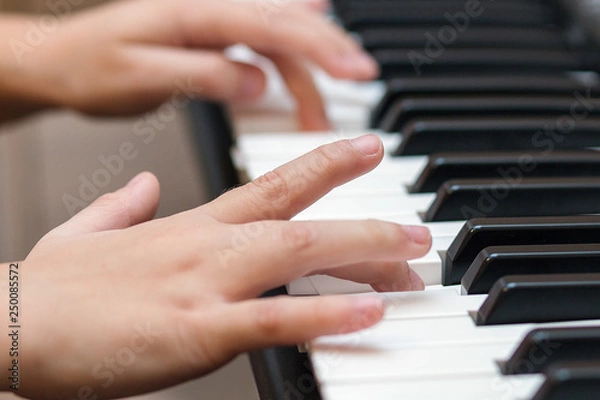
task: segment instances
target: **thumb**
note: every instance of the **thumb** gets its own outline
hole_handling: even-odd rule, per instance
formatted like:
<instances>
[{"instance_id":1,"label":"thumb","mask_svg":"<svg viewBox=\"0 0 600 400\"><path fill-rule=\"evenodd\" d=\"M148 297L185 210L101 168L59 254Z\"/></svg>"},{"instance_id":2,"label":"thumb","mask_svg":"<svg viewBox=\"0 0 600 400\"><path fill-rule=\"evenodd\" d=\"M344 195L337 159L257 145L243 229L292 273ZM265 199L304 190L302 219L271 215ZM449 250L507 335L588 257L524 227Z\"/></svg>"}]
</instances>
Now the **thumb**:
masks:
<instances>
[{"instance_id":1,"label":"thumb","mask_svg":"<svg viewBox=\"0 0 600 400\"><path fill-rule=\"evenodd\" d=\"M149 220L153 218L157 210L160 194L159 183L155 176L148 172L143 172L135 177L124 187L115 192L103 195L85 209L65 223L52 231L52 235L70 236L80 234L98 232L107 230L124 229Z\"/></svg>"}]
</instances>

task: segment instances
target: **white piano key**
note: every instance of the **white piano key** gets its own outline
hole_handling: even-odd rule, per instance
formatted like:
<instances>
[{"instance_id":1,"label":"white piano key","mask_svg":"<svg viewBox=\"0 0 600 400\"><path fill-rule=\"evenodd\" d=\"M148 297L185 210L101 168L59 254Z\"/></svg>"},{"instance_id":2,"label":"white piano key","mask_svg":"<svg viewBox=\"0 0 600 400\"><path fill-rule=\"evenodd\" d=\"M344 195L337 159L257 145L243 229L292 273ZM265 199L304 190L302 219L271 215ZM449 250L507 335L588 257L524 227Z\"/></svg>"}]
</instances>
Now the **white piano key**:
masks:
<instances>
[{"instance_id":1,"label":"white piano key","mask_svg":"<svg viewBox=\"0 0 600 400\"><path fill-rule=\"evenodd\" d=\"M293 294L298 296L319 295L319 293L316 288L312 283L309 277L303 277L289 283L286 287L289 294Z\"/></svg>"},{"instance_id":2,"label":"white piano key","mask_svg":"<svg viewBox=\"0 0 600 400\"><path fill-rule=\"evenodd\" d=\"M339 399L350 400L376 399L381 400L438 400L442 398L446 400L463 400L467 399L488 400L522 400L532 398L544 381L544 376L540 374L507 376L489 375L475 375L468 377L456 377L432 379L416 379L408 381L402 381L362 380L355 382L338 384L325 382L320 388L323 400L335 400Z\"/></svg>"},{"instance_id":3,"label":"white piano key","mask_svg":"<svg viewBox=\"0 0 600 400\"><path fill-rule=\"evenodd\" d=\"M336 383L373 380L373 379L401 381L427 378L432 380L441 377L461 377L484 373L492 375L498 372L498 367L490 360L497 359L504 359L510 356L515 346L507 340L502 342L492 343L476 343L460 347L439 347L390 349L383 346L375 347L356 346L351 341L337 346L317 346L312 349L311 358L315 372L323 382Z\"/></svg>"},{"instance_id":4,"label":"white piano key","mask_svg":"<svg viewBox=\"0 0 600 400\"><path fill-rule=\"evenodd\" d=\"M432 290L433 286L428 287L427 290L419 292L389 293L378 294L384 299L385 310L384 320L393 320L416 319L450 317L465 316L465 310L471 310L478 309L488 296L486 295L480 295L464 296L460 295L460 287L456 285L454 286L440 286Z\"/></svg>"},{"instance_id":5,"label":"white piano key","mask_svg":"<svg viewBox=\"0 0 600 400\"><path fill-rule=\"evenodd\" d=\"M428 253L423 257L412 260L408 260L408 264L421 278L425 285L435 285L441 283L441 259L438 253L439 249L447 249L452 242L454 238L448 237L436 238L432 238L434 243ZM435 247L437 242L440 247Z\"/></svg>"},{"instance_id":6,"label":"white piano key","mask_svg":"<svg viewBox=\"0 0 600 400\"><path fill-rule=\"evenodd\" d=\"M309 277L311 283L318 293L320 295L335 295L353 293L374 293L374 291L370 285L345 280L336 278L326 275L317 275ZM291 294L295 295L295 292L288 292Z\"/></svg>"},{"instance_id":7,"label":"white piano key","mask_svg":"<svg viewBox=\"0 0 600 400\"><path fill-rule=\"evenodd\" d=\"M333 338L327 337L313 341L309 347L314 368L321 380L329 382L347 382L355 380L383 379L406 380L429 377L434 380L439 377L464 376L481 373L498 374L499 368L496 362L508 359L528 332L537 327L600 326L600 321L579 321L572 323L546 324L520 324L489 327L475 327L469 317L414 319L384 321L373 328L348 335Z\"/></svg>"},{"instance_id":8,"label":"white piano key","mask_svg":"<svg viewBox=\"0 0 600 400\"><path fill-rule=\"evenodd\" d=\"M310 344L311 351L318 352L341 347L351 343L354 348L365 351L382 350L393 352L406 350L455 347L465 347L473 345L495 344L516 341L529 330L530 324L518 324L477 327L466 310L477 309L486 298L481 295L472 299L462 295L460 301L454 302L454 306L464 305L459 315L453 316L436 316L432 317L387 319L372 328L354 334L337 336L329 336L317 339ZM448 307L447 313L453 313L452 307Z\"/></svg>"},{"instance_id":9,"label":"white piano key","mask_svg":"<svg viewBox=\"0 0 600 400\"><path fill-rule=\"evenodd\" d=\"M516 324L489 326L476 326L467 312L478 308L487 296L459 296L454 286L436 291L382 295L387 305L385 319L377 325L369 329L351 334L328 336L316 339L310 343L311 358L320 379L328 384L352 382L356 380L368 381L373 379L403 381L422 378L435 379L447 377L466 377L483 373L499 374L495 360L506 360L527 333L537 327L600 326L600 320L563 322L540 324Z\"/></svg>"}]
</instances>

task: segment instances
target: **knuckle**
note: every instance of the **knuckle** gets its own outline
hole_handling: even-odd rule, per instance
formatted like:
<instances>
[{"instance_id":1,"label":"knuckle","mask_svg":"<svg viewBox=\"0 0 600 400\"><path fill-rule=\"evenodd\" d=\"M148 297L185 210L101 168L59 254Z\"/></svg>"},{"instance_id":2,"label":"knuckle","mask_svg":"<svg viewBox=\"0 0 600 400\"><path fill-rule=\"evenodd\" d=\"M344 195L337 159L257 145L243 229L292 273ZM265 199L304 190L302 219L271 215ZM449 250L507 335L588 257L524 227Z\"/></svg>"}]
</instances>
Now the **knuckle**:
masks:
<instances>
[{"instance_id":1,"label":"knuckle","mask_svg":"<svg viewBox=\"0 0 600 400\"><path fill-rule=\"evenodd\" d=\"M284 314L280 307L274 302L266 302L258 307L255 321L258 332L267 336L276 336L281 331L283 326Z\"/></svg>"},{"instance_id":2,"label":"knuckle","mask_svg":"<svg viewBox=\"0 0 600 400\"><path fill-rule=\"evenodd\" d=\"M257 197L260 204L269 204L278 209L283 209L291 206L291 188L287 181L276 171L271 171L260 177L251 183L252 191Z\"/></svg>"},{"instance_id":3,"label":"knuckle","mask_svg":"<svg viewBox=\"0 0 600 400\"><path fill-rule=\"evenodd\" d=\"M377 243L381 245L385 245L391 241L395 241L396 237L396 233L392 226L390 229L391 225L379 220L372 219L365 221L367 233L371 239L372 242Z\"/></svg>"},{"instance_id":4,"label":"knuckle","mask_svg":"<svg viewBox=\"0 0 600 400\"><path fill-rule=\"evenodd\" d=\"M105 208L110 208L113 210L118 212L119 209L124 209L126 205L118 194L114 192L104 194L97 199L94 203L94 207Z\"/></svg>"},{"instance_id":5,"label":"knuckle","mask_svg":"<svg viewBox=\"0 0 600 400\"><path fill-rule=\"evenodd\" d=\"M131 222L131 217L129 209L125 200L116 192L111 192L103 195L94 201L93 206L96 210L99 210L109 218L127 223Z\"/></svg>"},{"instance_id":6,"label":"knuckle","mask_svg":"<svg viewBox=\"0 0 600 400\"><path fill-rule=\"evenodd\" d=\"M314 326L325 327L331 325L332 321L332 315L328 307L323 307L323 304L321 302L313 302L311 309L311 314L313 321Z\"/></svg>"},{"instance_id":7,"label":"knuckle","mask_svg":"<svg viewBox=\"0 0 600 400\"><path fill-rule=\"evenodd\" d=\"M318 148L314 151L314 162L312 166L311 171L316 172L322 174L330 174L336 171L336 167L339 167L340 162L343 158L344 152L342 149L342 145L338 143L339 144L333 145L328 145L322 146Z\"/></svg>"},{"instance_id":8,"label":"knuckle","mask_svg":"<svg viewBox=\"0 0 600 400\"><path fill-rule=\"evenodd\" d=\"M315 232L308 224L302 223L292 223L285 226L282 231L282 241L286 249L292 253L304 251L312 247L315 241Z\"/></svg>"}]
</instances>

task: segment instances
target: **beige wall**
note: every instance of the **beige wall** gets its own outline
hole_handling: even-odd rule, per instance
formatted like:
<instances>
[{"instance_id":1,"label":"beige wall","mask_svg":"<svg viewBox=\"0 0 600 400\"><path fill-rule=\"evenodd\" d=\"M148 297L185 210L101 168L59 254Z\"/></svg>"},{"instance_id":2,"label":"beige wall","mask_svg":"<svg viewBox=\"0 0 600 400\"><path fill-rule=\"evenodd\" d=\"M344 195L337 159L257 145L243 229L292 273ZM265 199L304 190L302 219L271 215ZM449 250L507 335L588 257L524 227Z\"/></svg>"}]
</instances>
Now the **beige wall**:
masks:
<instances>
[{"instance_id":1,"label":"beige wall","mask_svg":"<svg viewBox=\"0 0 600 400\"><path fill-rule=\"evenodd\" d=\"M0 220L3 228L0 234L0 261L23 259L30 249L45 232L68 219L74 209L69 209L66 199L77 199L89 204L88 198L82 198L79 192L83 181L93 181L96 173L109 178L105 187L95 186L98 190L94 197L122 186L137 173L148 170L156 174L161 183L162 195L158 216L165 216L197 206L205 201L202 185L203 178L187 124L187 115L182 110L173 121L167 123L164 129L156 132L155 139L147 145L133 131L133 127L143 116L124 119L91 119L69 112L49 113L14 125L0 128L0 198ZM133 146L135 156L130 160L123 160L123 170L106 173L107 169L101 162L117 154L125 142Z\"/></svg>"}]
</instances>

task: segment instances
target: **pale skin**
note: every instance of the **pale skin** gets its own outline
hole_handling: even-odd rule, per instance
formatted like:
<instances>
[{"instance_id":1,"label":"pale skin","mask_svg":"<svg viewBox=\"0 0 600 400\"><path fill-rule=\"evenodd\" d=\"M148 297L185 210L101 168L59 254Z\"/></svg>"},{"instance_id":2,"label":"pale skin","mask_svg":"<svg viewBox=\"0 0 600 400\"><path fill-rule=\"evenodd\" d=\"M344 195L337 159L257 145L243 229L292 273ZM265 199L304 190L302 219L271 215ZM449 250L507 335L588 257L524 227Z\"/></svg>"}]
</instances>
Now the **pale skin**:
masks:
<instances>
[{"instance_id":1,"label":"pale skin","mask_svg":"<svg viewBox=\"0 0 600 400\"><path fill-rule=\"evenodd\" d=\"M143 172L124 188L102 197L72 219L45 235L21 264L22 350L20 361L20 396L44 399L77 398L83 389L102 398L115 398L152 391L203 375L230 361L236 354L261 347L301 343L321 335L351 332L374 325L381 319L384 309L381 298L371 296L255 299L264 291L303 276L321 273L371 284L378 290L421 290L424 284L405 261L425 254L432 244L428 230L421 227L406 227L382 221L334 221L288 222L288 219L337 186L376 167L384 153L379 139L371 135L355 140L326 145L200 207L171 217L151 221L159 199L159 186L154 176ZM234 245L243 231L250 245L239 249ZM5 272L0 298L8 298ZM4 366L9 367L8 351L0 351ZM9 349L8 339L4 339L3 348ZM234 256L222 257L232 249Z\"/></svg>"},{"instance_id":2,"label":"pale skin","mask_svg":"<svg viewBox=\"0 0 600 400\"><path fill-rule=\"evenodd\" d=\"M290 218L337 186L373 169L384 155L379 139L368 135L359 140L338 142L321 148L203 206L168 218L152 220L159 200L159 183L151 173L140 174L121 190L105 195L67 222L45 235L19 265L21 288L20 396L39 399L115 398L153 391L209 373L242 352L263 347L303 343L320 335L351 332L375 325L382 317L384 309L381 299L375 296L256 299L264 291L305 275L324 274L369 284L377 291L422 290L423 281L408 267L407 260L425 255L432 243L427 229L376 221L333 221L289 222ZM326 129L328 124L319 95L304 63L312 62L338 78L371 79L377 75L377 66L350 38L319 15L325 4L314 0L302 6L278 1L278 11L261 18L256 3L207 0L131 0L68 16L40 47L24 54L20 64L7 40L0 44L0 121L8 121L47 108L69 108L93 115L125 115L151 110L174 94L177 81L190 82L199 97L230 101L253 100L264 90L264 74L255 67L227 60L221 50L241 41L275 62L297 102L299 120L304 129ZM0 38L24 38L32 17L0 16ZM10 366L8 336L0 335L0 366L5 372ZM8 299L8 264L0 264L0 298Z\"/></svg>"},{"instance_id":3,"label":"pale skin","mask_svg":"<svg viewBox=\"0 0 600 400\"><path fill-rule=\"evenodd\" d=\"M105 116L133 114L153 109L165 101L184 84L194 96L215 100L236 101L250 101L261 95L265 87L265 74L255 66L231 61L224 56L222 49L241 42L274 61L296 101L299 124L305 130L321 130L329 128L322 100L307 68L306 63L318 65L334 77L355 80L372 79L378 75L377 65L349 36L320 15L327 5L323 0L310 0L303 4L293 1L169 0L130 0L112 3L92 10L61 17L59 27L43 34L41 44L28 42L28 32L41 27L40 16L0 15L0 44L0 118L0 122L48 108L71 108L88 114Z\"/></svg>"}]
</instances>

